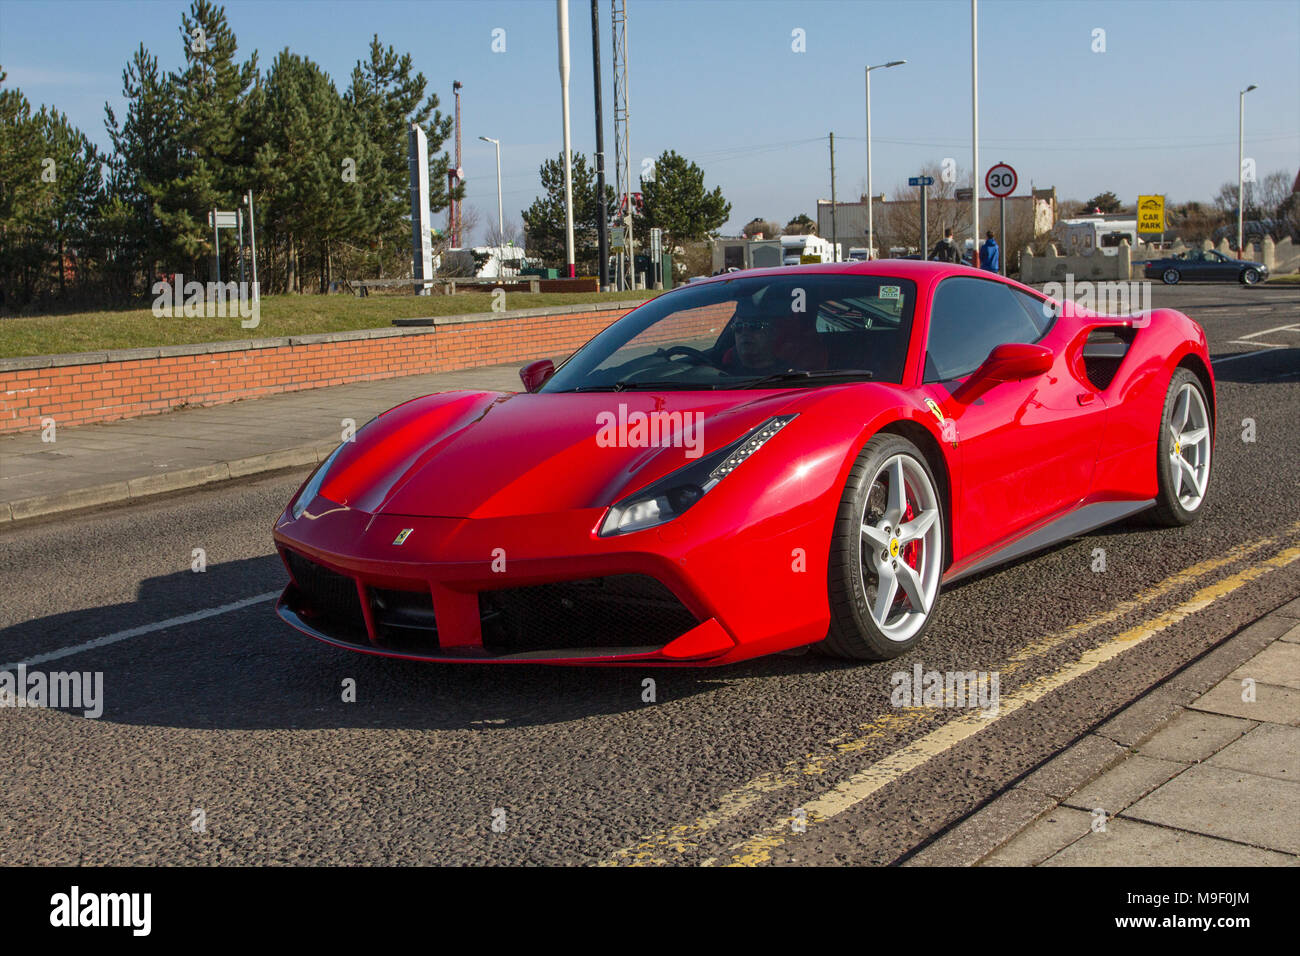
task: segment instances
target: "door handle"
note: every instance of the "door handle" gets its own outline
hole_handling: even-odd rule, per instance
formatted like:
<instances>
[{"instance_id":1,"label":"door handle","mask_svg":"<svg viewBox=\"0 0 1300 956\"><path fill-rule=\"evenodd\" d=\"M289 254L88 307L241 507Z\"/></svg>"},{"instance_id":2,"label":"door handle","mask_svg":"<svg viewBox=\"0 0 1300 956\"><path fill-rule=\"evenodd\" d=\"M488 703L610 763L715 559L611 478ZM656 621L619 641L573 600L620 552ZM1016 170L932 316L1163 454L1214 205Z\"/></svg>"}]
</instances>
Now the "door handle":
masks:
<instances>
[{"instance_id":1,"label":"door handle","mask_svg":"<svg viewBox=\"0 0 1300 956\"><path fill-rule=\"evenodd\" d=\"M1079 406L1085 406L1090 404L1095 400L1096 396L1095 393L1088 392L1078 394L1077 399Z\"/></svg>"}]
</instances>

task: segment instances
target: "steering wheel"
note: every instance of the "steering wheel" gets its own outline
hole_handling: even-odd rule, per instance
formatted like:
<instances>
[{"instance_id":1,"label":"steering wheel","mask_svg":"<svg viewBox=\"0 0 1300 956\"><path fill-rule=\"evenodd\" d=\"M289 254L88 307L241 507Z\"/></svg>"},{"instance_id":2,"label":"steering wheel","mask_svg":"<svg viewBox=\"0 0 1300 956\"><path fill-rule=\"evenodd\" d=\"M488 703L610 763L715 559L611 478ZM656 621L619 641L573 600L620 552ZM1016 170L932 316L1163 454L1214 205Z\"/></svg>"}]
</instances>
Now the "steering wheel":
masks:
<instances>
[{"instance_id":1,"label":"steering wheel","mask_svg":"<svg viewBox=\"0 0 1300 956\"><path fill-rule=\"evenodd\" d=\"M704 353L696 349L681 345L677 345L668 348L657 350L656 355L665 358L671 358L676 354L681 354L690 360L692 364L712 364L712 360Z\"/></svg>"}]
</instances>

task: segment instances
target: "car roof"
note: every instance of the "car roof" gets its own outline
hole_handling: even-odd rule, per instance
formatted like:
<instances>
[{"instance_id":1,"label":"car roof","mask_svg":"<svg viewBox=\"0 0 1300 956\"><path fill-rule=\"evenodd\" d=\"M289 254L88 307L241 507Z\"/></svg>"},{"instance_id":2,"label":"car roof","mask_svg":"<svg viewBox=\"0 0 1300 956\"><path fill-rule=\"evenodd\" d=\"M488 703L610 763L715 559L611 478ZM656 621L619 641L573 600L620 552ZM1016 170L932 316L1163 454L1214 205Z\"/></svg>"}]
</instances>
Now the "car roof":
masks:
<instances>
[{"instance_id":1,"label":"car roof","mask_svg":"<svg viewBox=\"0 0 1300 956\"><path fill-rule=\"evenodd\" d=\"M879 259L868 261L829 263L812 263L803 265L746 269L711 277L693 285L697 287L706 283L724 282L740 278L789 276L793 274L834 274L906 278L917 282L918 286L925 287L951 276L968 276L1003 282L1019 289L1040 294L1015 281L986 270L962 264L925 260L893 259Z\"/></svg>"}]
</instances>

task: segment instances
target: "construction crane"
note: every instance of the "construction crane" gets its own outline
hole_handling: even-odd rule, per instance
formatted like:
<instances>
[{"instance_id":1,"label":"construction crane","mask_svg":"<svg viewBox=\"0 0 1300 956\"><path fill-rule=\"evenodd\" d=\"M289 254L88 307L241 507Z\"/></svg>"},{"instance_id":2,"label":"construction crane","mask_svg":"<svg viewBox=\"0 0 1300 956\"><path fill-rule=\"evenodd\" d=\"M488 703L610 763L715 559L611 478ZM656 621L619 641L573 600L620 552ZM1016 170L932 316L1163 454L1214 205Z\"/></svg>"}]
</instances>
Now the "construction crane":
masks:
<instances>
[{"instance_id":1,"label":"construction crane","mask_svg":"<svg viewBox=\"0 0 1300 956\"><path fill-rule=\"evenodd\" d=\"M453 81L453 90L455 105L455 163L453 168L448 171L449 206L448 211L448 230L450 241L450 248L461 248L462 211L460 202L454 198L454 192L457 186L464 181L464 174L461 151L461 115L460 94L463 84L459 81Z\"/></svg>"},{"instance_id":2,"label":"construction crane","mask_svg":"<svg viewBox=\"0 0 1300 956\"><path fill-rule=\"evenodd\" d=\"M612 0L615 164L616 180L616 202L621 212L621 224L624 230L624 253L620 254L618 284L621 289L635 288L635 246L633 238L634 208L629 137L628 56L626 0Z\"/></svg>"}]
</instances>

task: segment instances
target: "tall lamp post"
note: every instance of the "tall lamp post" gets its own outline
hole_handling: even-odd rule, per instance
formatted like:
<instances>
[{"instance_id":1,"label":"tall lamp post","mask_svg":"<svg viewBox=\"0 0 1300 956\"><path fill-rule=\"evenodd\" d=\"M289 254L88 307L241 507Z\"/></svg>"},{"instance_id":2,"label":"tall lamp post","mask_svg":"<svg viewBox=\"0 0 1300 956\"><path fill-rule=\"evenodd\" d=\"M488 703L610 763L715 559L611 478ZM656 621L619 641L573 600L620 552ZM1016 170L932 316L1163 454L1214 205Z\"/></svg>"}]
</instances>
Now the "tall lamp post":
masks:
<instances>
[{"instance_id":1,"label":"tall lamp post","mask_svg":"<svg viewBox=\"0 0 1300 956\"><path fill-rule=\"evenodd\" d=\"M479 139L494 145L496 150L497 191L498 195L498 221L499 225L498 240L499 245L505 242L503 215L500 158L500 144L499 140L480 135Z\"/></svg>"},{"instance_id":2,"label":"tall lamp post","mask_svg":"<svg viewBox=\"0 0 1300 956\"><path fill-rule=\"evenodd\" d=\"M977 27L977 0L971 0L971 23L972 77L971 81L972 111L972 230L973 241L972 264L975 268L980 268L979 221L980 187L978 141L978 50Z\"/></svg>"},{"instance_id":3,"label":"tall lamp post","mask_svg":"<svg viewBox=\"0 0 1300 956\"><path fill-rule=\"evenodd\" d=\"M870 88L870 74L872 70L894 67L905 64L907 60L897 60L881 64L865 67L866 107L867 200L867 223L868 259L875 258L874 250L873 195L871 152Z\"/></svg>"},{"instance_id":4,"label":"tall lamp post","mask_svg":"<svg viewBox=\"0 0 1300 956\"><path fill-rule=\"evenodd\" d=\"M576 277L573 211L569 91L570 67L568 0L557 0L558 35L563 127L564 174L566 227L566 278Z\"/></svg>"},{"instance_id":5,"label":"tall lamp post","mask_svg":"<svg viewBox=\"0 0 1300 956\"><path fill-rule=\"evenodd\" d=\"M1256 85L1252 84L1245 89L1239 92L1239 146L1238 169L1238 205L1237 228L1237 246L1238 260L1242 259L1244 252L1244 147L1244 98L1246 93L1256 89Z\"/></svg>"}]
</instances>

